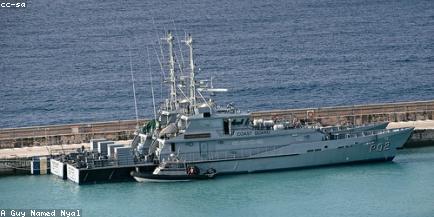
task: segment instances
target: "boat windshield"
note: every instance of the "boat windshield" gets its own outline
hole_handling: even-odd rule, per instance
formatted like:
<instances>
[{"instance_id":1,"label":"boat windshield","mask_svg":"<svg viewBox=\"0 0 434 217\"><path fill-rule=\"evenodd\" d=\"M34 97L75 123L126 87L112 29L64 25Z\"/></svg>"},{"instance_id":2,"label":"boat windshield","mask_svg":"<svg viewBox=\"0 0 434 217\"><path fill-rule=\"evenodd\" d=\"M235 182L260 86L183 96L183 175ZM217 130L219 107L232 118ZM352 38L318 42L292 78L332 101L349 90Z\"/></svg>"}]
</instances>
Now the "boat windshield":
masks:
<instances>
[{"instance_id":1,"label":"boat windshield","mask_svg":"<svg viewBox=\"0 0 434 217\"><path fill-rule=\"evenodd\" d=\"M163 166L168 169L170 168L174 169L178 169L185 168L185 167L184 163L177 162L175 163L170 162L168 163L167 163Z\"/></svg>"}]
</instances>

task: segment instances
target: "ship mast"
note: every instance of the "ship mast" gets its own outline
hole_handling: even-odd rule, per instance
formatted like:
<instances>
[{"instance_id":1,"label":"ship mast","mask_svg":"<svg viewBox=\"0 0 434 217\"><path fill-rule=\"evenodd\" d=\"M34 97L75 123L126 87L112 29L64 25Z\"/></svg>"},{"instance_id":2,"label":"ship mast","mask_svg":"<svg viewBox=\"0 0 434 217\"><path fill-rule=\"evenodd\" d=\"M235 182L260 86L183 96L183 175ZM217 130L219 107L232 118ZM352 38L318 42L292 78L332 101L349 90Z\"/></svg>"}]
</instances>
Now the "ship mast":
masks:
<instances>
[{"instance_id":1,"label":"ship mast","mask_svg":"<svg viewBox=\"0 0 434 217\"><path fill-rule=\"evenodd\" d=\"M195 72L195 68L193 52L193 46L192 44L193 40L191 35L188 35L184 41L189 48L189 53L190 71L190 89L189 87L190 95L189 93L190 99L190 109L193 114L195 113L196 109L196 95Z\"/></svg>"},{"instance_id":2,"label":"ship mast","mask_svg":"<svg viewBox=\"0 0 434 217\"><path fill-rule=\"evenodd\" d=\"M176 85L175 68L175 64L173 48L173 42L174 38L171 32L169 31L166 38L163 39L168 43L169 47L169 62L170 82L170 93L169 110L171 110L172 111L177 109L176 107L177 101Z\"/></svg>"}]
</instances>

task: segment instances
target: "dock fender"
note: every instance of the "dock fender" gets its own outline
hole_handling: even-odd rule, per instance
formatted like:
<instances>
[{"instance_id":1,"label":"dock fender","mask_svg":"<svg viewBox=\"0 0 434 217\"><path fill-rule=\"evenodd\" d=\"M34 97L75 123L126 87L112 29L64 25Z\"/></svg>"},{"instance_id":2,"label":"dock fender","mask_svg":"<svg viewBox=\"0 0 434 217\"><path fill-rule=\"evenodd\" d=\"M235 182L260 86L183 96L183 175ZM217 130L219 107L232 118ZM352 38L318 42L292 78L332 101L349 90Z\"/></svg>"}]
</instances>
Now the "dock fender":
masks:
<instances>
[{"instance_id":1,"label":"dock fender","mask_svg":"<svg viewBox=\"0 0 434 217\"><path fill-rule=\"evenodd\" d=\"M206 174L209 178L213 178L217 173L217 172L214 168L210 168L206 171L205 176Z\"/></svg>"},{"instance_id":2,"label":"dock fender","mask_svg":"<svg viewBox=\"0 0 434 217\"><path fill-rule=\"evenodd\" d=\"M206 172L206 174L215 174L216 172L217 171L213 168L209 168Z\"/></svg>"}]
</instances>

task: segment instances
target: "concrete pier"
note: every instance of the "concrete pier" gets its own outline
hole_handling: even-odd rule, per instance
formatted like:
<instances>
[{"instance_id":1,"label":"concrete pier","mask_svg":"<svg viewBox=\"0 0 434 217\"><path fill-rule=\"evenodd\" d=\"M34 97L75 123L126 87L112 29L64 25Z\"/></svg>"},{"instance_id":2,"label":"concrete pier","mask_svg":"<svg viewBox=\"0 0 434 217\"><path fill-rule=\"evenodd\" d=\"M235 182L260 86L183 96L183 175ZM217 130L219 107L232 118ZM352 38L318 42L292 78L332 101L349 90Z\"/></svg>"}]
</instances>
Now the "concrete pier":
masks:
<instances>
[{"instance_id":1,"label":"concrete pier","mask_svg":"<svg viewBox=\"0 0 434 217\"><path fill-rule=\"evenodd\" d=\"M70 153L82 148L83 146L86 150L90 150L90 143L80 143L78 144L61 145L43 146L24 147L20 148L10 148L0 149L0 159L29 159L36 156L53 156ZM115 142L118 144L129 144L132 140L123 140Z\"/></svg>"},{"instance_id":2,"label":"concrete pier","mask_svg":"<svg viewBox=\"0 0 434 217\"><path fill-rule=\"evenodd\" d=\"M411 148L427 146L434 146L434 120L426 120L422 121L421 120L417 121L397 122L390 122L387 128L413 127L415 128L415 129L411 137L404 146L404 148Z\"/></svg>"},{"instance_id":3,"label":"concrete pier","mask_svg":"<svg viewBox=\"0 0 434 217\"><path fill-rule=\"evenodd\" d=\"M44 146L39 146L16 148L10 148L0 149L0 176L5 175L30 174L30 167L31 161L33 157L38 157L45 156L49 157L56 156L63 154L67 154L75 151L83 147L87 150L91 149L89 143L81 143L79 144L60 145ZM117 144L127 144L131 143L131 140L124 140L120 141L117 141Z\"/></svg>"},{"instance_id":4,"label":"concrete pier","mask_svg":"<svg viewBox=\"0 0 434 217\"><path fill-rule=\"evenodd\" d=\"M72 152L84 146L86 150L90 148L89 140L96 138L105 138L111 140L118 140L118 143L126 144L130 143L137 126L137 122L133 120L120 121L44 126L31 127L8 129L0 129L0 175L13 174L29 174L31 158L37 156L53 156ZM434 101L425 101L423 102L413 102L367 105L334 107L320 108L295 109L255 112L251 115L255 118L272 119L284 119L288 120L297 119L306 122L319 122L324 125L347 124L363 124L382 121L390 121L388 128L409 127L415 127L415 131L410 139L403 147L408 148L427 146L434 146ZM138 125L141 126L148 120L140 120Z\"/></svg>"},{"instance_id":5,"label":"concrete pier","mask_svg":"<svg viewBox=\"0 0 434 217\"><path fill-rule=\"evenodd\" d=\"M424 101L362 105L331 107L297 109L277 110L257 112L251 113L254 118L294 120L294 118L305 122L319 122L323 125L348 124L363 124L382 121L397 122L392 126L406 126L402 123L415 123L420 120L426 121L433 120L434 112L434 100L430 101ZM60 148L65 148L67 144L77 144L86 143L93 138L105 138L111 140L125 140L132 139L134 131L135 131L138 123L134 120L73 124L4 129L0 129L0 149L9 148L15 148L39 146L44 146L65 145ZM416 131L413 137L419 139L420 141L424 140L426 145L432 140L432 129L434 123L428 121ZM139 120L138 126L142 126L147 120Z\"/></svg>"}]
</instances>

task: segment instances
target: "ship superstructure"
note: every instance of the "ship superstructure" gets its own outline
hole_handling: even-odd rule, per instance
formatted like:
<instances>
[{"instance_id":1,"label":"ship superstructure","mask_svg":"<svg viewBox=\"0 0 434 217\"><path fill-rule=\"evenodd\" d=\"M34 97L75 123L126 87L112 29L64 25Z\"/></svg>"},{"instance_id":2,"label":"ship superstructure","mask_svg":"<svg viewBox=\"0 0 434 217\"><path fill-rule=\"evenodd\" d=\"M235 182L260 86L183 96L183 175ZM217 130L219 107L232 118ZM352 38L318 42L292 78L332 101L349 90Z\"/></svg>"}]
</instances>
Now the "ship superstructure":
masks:
<instances>
[{"instance_id":1,"label":"ship superstructure","mask_svg":"<svg viewBox=\"0 0 434 217\"><path fill-rule=\"evenodd\" d=\"M139 181L144 181L147 177L154 180L160 178L168 179L187 176L191 178L224 174L264 171L365 161L385 161L394 159L397 148L402 147L412 133L413 128L404 128L389 130L385 129L386 123L347 127L320 127L315 124L305 125L296 120L273 120L253 119L249 113L244 113L237 109L231 104L224 107L218 106L206 93L223 92L227 89L217 89L205 82L196 80L193 47L193 40L190 35L183 40L189 49L189 84L185 87L179 86L176 74L173 47L173 35L169 32L164 40L168 44L169 52L169 96L159 111L157 120L152 120L140 130L132 145L137 151L138 159L145 162L153 162L159 165L150 177L138 168L131 174ZM169 176L158 173L165 170L165 165L184 165L185 169L176 168L177 173L173 173ZM175 158L177 163L172 163Z\"/></svg>"}]
</instances>

